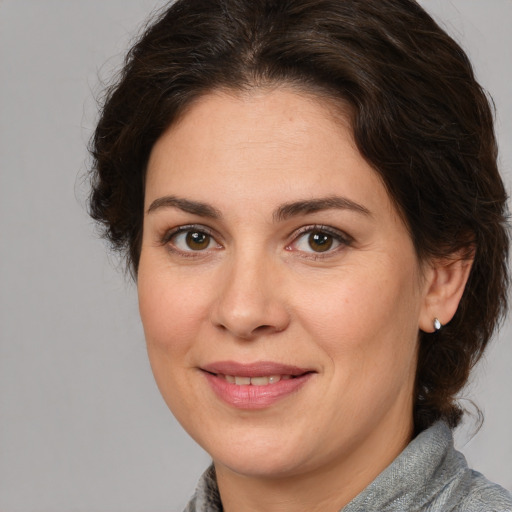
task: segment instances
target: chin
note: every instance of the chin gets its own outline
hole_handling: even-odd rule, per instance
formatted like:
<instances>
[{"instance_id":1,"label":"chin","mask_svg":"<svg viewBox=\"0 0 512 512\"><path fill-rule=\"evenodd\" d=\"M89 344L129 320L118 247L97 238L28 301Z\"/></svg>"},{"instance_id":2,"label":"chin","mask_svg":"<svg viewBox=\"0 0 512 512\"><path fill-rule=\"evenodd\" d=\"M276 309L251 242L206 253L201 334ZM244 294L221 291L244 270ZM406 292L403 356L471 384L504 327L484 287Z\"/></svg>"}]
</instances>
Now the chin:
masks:
<instances>
[{"instance_id":1,"label":"chin","mask_svg":"<svg viewBox=\"0 0 512 512\"><path fill-rule=\"evenodd\" d=\"M229 454L221 454L219 458L213 457L212 458L216 467L223 466L232 472L243 476L255 478L284 478L295 475L299 472L304 471L304 466L296 455L281 453L276 454L275 450L241 452Z\"/></svg>"},{"instance_id":2,"label":"chin","mask_svg":"<svg viewBox=\"0 0 512 512\"><path fill-rule=\"evenodd\" d=\"M237 474L246 476L263 478L267 477L282 478L293 475L306 469L306 465L313 460L312 447L308 447L294 439L293 435L283 436L283 429L264 432L257 428L253 428L249 433L246 425L244 429L245 435L234 432L223 438L196 439L199 443L211 456L216 466L222 466Z\"/></svg>"}]
</instances>

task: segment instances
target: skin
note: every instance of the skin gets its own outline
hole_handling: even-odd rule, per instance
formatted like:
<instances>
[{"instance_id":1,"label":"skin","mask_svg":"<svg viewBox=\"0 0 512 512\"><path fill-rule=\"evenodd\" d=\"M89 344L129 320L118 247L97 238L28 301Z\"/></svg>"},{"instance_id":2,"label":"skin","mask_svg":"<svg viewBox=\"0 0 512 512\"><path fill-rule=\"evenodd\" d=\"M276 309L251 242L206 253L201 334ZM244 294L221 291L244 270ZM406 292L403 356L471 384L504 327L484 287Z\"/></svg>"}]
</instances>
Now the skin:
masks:
<instances>
[{"instance_id":1,"label":"skin","mask_svg":"<svg viewBox=\"0 0 512 512\"><path fill-rule=\"evenodd\" d=\"M446 323L454 313L468 273L468 265L419 263L409 235L381 181L356 148L348 122L326 102L284 87L242 93L216 92L202 97L155 144L148 164L142 249L138 277L139 304L153 373L165 401L186 430L214 459L224 510L337 511L369 484L405 447L412 435L412 402L419 329L431 331L434 316ZM261 410L241 410L224 402L214 394L201 368L216 361L248 362L271 361L312 369L313 375L298 391ZM299 210L276 219L276 213L284 204L335 197L344 198L346 204L311 212ZM206 241L206 246L187 245L186 233L172 235L175 228L188 225ZM315 228L332 246L320 253L306 230ZM208 206L184 212L182 199Z\"/></svg>"}]
</instances>

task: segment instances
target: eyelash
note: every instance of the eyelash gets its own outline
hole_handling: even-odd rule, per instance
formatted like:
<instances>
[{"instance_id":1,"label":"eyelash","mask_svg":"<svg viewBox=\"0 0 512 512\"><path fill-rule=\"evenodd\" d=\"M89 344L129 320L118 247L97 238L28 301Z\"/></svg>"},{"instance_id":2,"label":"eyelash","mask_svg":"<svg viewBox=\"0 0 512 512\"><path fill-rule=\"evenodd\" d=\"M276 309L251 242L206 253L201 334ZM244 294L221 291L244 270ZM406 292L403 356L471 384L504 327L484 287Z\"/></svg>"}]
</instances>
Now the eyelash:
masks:
<instances>
[{"instance_id":1,"label":"eyelash","mask_svg":"<svg viewBox=\"0 0 512 512\"><path fill-rule=\"evenodd\" d=\"M185 250L179 249L173 241L174 238L181 234L194 233L203 234L209 237L210 241L217 244L217 248L221 248L211 231L202 225L182 225L184 226L179 226L165 233L161 240L161 244L167 247L172 252L184 257L197 257L205 254L206 250Z\"/></svg>"},{"instance_id":2,"label":"eyelash","mask_svg":"<svg viewBox=\"0 0 512 512\"><path fill-rule=\"evenodd\" d=\"M301 251L304 255L303 257L310 259L317 260L330 257L339 252L344 247L350 246L353 242L353 238L345 233L331 227L323 225L313 225L309 226L305 226L292 234L293 239L292 242L286 246L286 250L290 250L292 246L297 244L302 237L316 233L330 236L338 245L333 248L329 247L326 251Z\"/></svg>"},{"instance_id":3,"label":"eyelash","mask_svg":"<svg viewBox=\"0 0 512 512\"><path fill-rule=\"evenodd\" d=\"M183 225L166 232L161 240L161 244L165 246L172 252L184 257L198 257L203 256L210 250L209 246L212 242L217 245L216 249L221 249L222 247L216 240L215 236L209 229L202 225ZM338 252L340 248L350 246L353 241L352 237L340 231L324 225L312 225L303 227L291 234L292 241L286 245L285 250L291 251L293 246L297 244L302 237L316 233L329 236L337 244L333 249L330 245L325 251L310 251L298 250L304 255L303 257L316 260L326 258ZM177 247L173 241L179 234L192 234L190 233L203 234L209 237L208 247L202 250L184 250Z\"/></svg>"}]
</instances>

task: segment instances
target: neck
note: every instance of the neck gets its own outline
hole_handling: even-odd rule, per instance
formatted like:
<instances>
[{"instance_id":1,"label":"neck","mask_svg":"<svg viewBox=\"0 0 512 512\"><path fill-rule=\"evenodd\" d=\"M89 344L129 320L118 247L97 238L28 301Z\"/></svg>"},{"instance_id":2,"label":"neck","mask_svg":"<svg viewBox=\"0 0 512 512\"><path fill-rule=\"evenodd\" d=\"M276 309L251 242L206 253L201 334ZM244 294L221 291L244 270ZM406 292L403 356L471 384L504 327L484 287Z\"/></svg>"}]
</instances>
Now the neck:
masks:
<instances>
[{"instance_id":1,"label":"neck","mask_svg":"<svg viewBox=\"0 0 512 512\"><path fill-rule=\"evenodd\" d=\"M367 439L364 446L343 454L330 465L312 469L307 472L275 476L248 476L237 473L219 463L215 463L218 484L224 512L338 512L375 479L401 452L412 438L412 423L399 430L395 430L392 436L385 436L377 433L370 444Z\"/></svg>"}]
</instances>

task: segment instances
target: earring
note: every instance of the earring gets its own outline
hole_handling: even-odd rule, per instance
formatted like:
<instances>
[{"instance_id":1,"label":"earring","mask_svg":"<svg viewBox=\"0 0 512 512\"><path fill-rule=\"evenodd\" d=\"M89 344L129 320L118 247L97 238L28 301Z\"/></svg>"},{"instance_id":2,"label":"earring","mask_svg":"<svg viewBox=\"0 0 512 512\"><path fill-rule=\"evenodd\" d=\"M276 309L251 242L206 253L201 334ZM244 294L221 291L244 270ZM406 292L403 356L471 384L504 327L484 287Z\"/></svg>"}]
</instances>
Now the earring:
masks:
<instances>
[{"instance_id":1,"label":"earring","mask_svg":"<svg viewBox=\"0 0 512 512\"><path fill-rule=\"evenodd\" d=\"M442 325L438 318L436 317L433 322L433 324L435 332L441 331Z\"/></svg>"}]
</instances>

